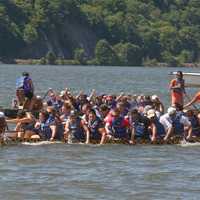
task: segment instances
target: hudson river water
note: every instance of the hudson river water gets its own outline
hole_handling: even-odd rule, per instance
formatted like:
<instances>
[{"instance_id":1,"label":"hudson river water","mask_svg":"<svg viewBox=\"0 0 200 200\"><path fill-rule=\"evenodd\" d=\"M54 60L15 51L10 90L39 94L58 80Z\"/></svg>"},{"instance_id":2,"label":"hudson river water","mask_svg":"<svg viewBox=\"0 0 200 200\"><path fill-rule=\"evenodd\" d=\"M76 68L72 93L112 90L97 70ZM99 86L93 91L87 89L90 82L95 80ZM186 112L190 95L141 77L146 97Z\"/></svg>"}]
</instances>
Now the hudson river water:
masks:
<instances>
[{"instance_id":1,"label":"hudson river water","mask_svg":"<svg viewBox=\"0 0 200 200\"><path fill-rule=\"evenodd\" d=\"M103 146L87 145L46 144L34 146L21 144L16 145L0 147L0 199L5 200L39 199L56 200L66 199L73 200L77 199L91 200L95 199L110 200L143 200L150 199L154 200L173 199L187 199L196 200L200 199L200 146L196 145L184 145L146 146L138 145L134 146L122 145L105 145ZM168 85L171 78L167 73L177 70L177 68L162 68L98 67L46 66L28 66L0 65L0 105L9 107L15 91L15 79L20 76L21 72L26 71L30 72L35 84L36 90L39 95L43 96L49 87L60 90L66 87L70 87L74 91L78 92L81 88L86 92L90 91L94 88L100 93L118 93L122 92L129 93L158 94L167 107L169 104L169 96ZM197 71L197 69L181 69L185 71ZM188 93L193 94L197 91L188 89Z\"/></svg>"}]
</instances>

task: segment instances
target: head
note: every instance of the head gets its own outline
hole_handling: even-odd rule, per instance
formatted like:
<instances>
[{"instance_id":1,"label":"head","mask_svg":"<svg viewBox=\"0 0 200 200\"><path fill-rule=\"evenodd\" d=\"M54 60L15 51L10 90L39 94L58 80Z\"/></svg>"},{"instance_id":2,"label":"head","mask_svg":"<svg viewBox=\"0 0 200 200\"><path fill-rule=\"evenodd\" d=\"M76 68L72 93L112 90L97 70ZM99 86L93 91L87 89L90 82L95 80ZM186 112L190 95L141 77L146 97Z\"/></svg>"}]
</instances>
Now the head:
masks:
<instances>
[{"instance_id":1,"label":"head","mask_svg":"<svg viewBox=\"0 0 200 200\"><path fill-rule=\"evenodd\" d=\"M62 107L62 112L65 113L70 113L72 109L72 107L73 107L71 103L67 101L65 101Z\"/></svg>"},{"instance_id":2,"label":"head","mask_svg":"<svg viewBox=\"0 0 200 200\"><path fill-rule=\"evenodd\" d=\"M94 121L96 118L96 114L95 110L91 109L89 112L89 117L88 115L89 121Z\"/></svg>"},{"instance_id":3,"label":"head","mask_svg":"<svg viewBox=\"0 0 200 200\"><path fill-rule=\"evenodd\" d=\"M118 104L117 102L116 108L118 108L121 114L122 113L123 113L125 109L125 104L121 102L119 102Z\"/></svg>"},{"instance_id":4,"label":"head","mask_svg":"<svg viewBox=\"0 0 200 200\"><path fill-rule=\"evenodd\" d=\"M0 112L0 134L5 132L7 125L5 118L5 116L3 112Z\"/></svg>"},{"instance_id":5,"label":"head","mask_svg":"<svg viewBox=\"0 0 200 200\"><path fill-rule=\"evenodd\" d=\"M50 106L47 107L47 113L48 111L49 115L56 116L56 112L57 113L54 107Z\"/></svg>"},{"instance_id":6,"label":"head","mask_svg":"<svg viewBox=\"0 0 200 200\"><path fill-rule=\"evenodd\" d=\"M49 113L45 110L41 110L43 111L40 111L39 115L39 119L41 122L45 122L48 118L49 117Z\"/></svg>"},{"instance_id":7,"label":"head","mask_svg":"<svg viewBox=\"0 0 200 200\"><path fill-rule=\"evenodd\" d=\"M70 113L69 118L70 121L72 122L76 121L77 117L78 117L78 113L74 110L73 109Z\"/></svg>"},{"instance_id":8,"label":"head","mask_svg":"<svg viewBox=\"0 0 200 200\"><path fill-rule=\"evenodd\" d=\"M138 118L140 115L137 109L132 109L134 110L130 111L130 115L129 113L130 116L133 120L138 119Z\"/></svg>"},{"instance_id":9,"label":"head","mask_svg":"<svg viewBox=\"0 0 200 200\"><path fill-rule=\"evenodd\" d=\"M23 71L22 76L27 77L29 76L29 73L28 72L24 72Z\"/></svg>"},{"instance_id":10,"label":"head","mask_svg":"<svg viewBox=\"0 0 200 200\"><path fill-rule=\"evenodd\" d=\"M120 116L120 110L117 108L116 108L112 110L111 113L112 117L117 118Z\"/></svg>"},{"instance_id":11,"label":"head","mask_svg":"<svg viewBox=\"0 0 200 200\"><path fill-rule=\"evenodd\" d=\"M20 119L26 117L26 112L23 110L19 110L17 113L17 118Z\"/></svg>"},{"instance_id":12,"label":"head","mask_svg":"<svg viewBox=\"0 0 200 200\"><path fill-rule=\"evenodd\" d=\"M176 78L179 79L183 79L183 75L182 71L177 71L176 74Z\"/></svg>"},{"instance_id":13,"label":"head","mask_svg":"<svg viewBox=\"0 0 200 200\"><path fill-rule=\"evenodd\" d=\"M151 97L151 101L154 103L155 102L159 102L159 97L156 95L152 95Z\"/></svg>"},{"instance_id":14,"label":"head","mask_svg":"<svg viewBox=\"0 0 200 200\"><path fill-rule=\"evenodd\" d=\"M52 100L56 100L56 94L53 92L51 92L50 95L49 95Z\"/></svg>"},{"instance_id":15,"label":"head","mask_svg":"<svg viewBox=\"0 0 200 200\"><path fill-rule=\"evenodd\" d=\"M82 107L82 113L88 115L90 110L91 110L91 105L89 104L84 104Z\"/></svg>"},{"instance_id":16,"label":"head","mask_svg":"<svg viewBox=\"0 0 200 200\"><path fill-rule=\"evenodd\" d=\"M148 109L147 116L150 120L155 118L156 117L156 113L154 109L150 109L149 111Z\"/></svg>"},{"instance_id":17,"label":"head","mask_svg":"<svg viewBox=\"0 0 200 200\"><path fill-rule=\"evenodd\" d=\"M167 111L168 115L171 117L175 116L176 114L176 108L172 107L169 107Z\"/></svg>"},{"instance_id":18,"label":"head","mask_svg":"<svg viewBox=\"0 0 200 200\"><path fill-rule=\"evenodd\" d=\"M189 118L194 116L195 115L193 111L194 110L187 110L186 112L186 116L189 117Z\"/></svg>"},{"instance_id":19,"label":"head","mask_svg":"<svg viewBox=\"0 0 200 200\"><path fill-rule=\"evenodd\" d=\"M108 106L106 104L102 104L100 107L100 112L103 117L106 117L110 110Z\"/></svg>"}]
</instances>

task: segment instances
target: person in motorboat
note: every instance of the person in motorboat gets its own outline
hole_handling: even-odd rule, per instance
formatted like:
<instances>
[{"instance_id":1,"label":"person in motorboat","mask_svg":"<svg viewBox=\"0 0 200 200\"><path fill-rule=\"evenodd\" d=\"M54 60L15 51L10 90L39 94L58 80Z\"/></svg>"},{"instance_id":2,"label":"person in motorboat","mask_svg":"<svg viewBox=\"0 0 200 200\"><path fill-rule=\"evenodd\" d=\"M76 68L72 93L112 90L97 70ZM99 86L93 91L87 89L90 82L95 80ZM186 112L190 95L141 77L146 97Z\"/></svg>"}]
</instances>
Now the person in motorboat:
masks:
<instances>
[{"instance_id":1,"label":"person in motorboat","mask_svg":"<svg viewBox=\"0 0 200 200\"><path fill-rule=\"evenodd\" d=\"M182 71L177 71L176 76L176 78L172 80L171 80L169 88L170 88L171 94L171 105L173 106L177 103L181 105L184 105L184 101L185 89L185 82L183 78L183 74Z\"/></svg>"}]
</instances>

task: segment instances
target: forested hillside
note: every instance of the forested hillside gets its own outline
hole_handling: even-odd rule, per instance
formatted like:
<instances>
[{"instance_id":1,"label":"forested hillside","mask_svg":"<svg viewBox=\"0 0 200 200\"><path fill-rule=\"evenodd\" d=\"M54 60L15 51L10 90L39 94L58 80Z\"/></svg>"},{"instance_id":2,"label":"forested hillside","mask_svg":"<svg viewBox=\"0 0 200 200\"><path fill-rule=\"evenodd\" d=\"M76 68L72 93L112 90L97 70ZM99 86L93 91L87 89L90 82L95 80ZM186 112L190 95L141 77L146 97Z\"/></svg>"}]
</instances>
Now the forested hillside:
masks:
<instances>
[{"instance_id":1,"label":"forested hillside","mask_svg":"<svg viewBox=\"0 0 200 200\"><path fill-rule=\"evenodd\" d=\"M159 62L174 65L178 65L184 63L191 63L200 62L200 0L0 0L0 61L12 60L16 58L27 59L40 59L44 63L46 58L54 63L55 59L63 60L66 59L74 60L78 63L83 64L114 65L146 65Z\"/></svg>"}]
</instances>

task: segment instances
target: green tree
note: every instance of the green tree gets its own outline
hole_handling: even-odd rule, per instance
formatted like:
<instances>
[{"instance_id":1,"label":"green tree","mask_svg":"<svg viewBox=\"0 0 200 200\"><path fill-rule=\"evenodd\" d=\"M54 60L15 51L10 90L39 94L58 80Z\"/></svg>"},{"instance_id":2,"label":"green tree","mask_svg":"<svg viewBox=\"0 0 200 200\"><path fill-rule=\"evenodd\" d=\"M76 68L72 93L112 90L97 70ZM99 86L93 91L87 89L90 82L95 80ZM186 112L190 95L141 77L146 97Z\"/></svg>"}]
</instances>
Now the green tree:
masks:
<instances>
[{"instance_id":1,"label":"green tree","mask_svg":"<svg viewBox=\"0 0 200 200\"><path fill-rule=\"evenodd\" d=\"M106 40L100 40L96 45L95 52L95 56L96 60L99 65L109 65L107 66L117 65L118 61L117 55L116 54L110 45Z\"/></svg>"}]
</instances>

